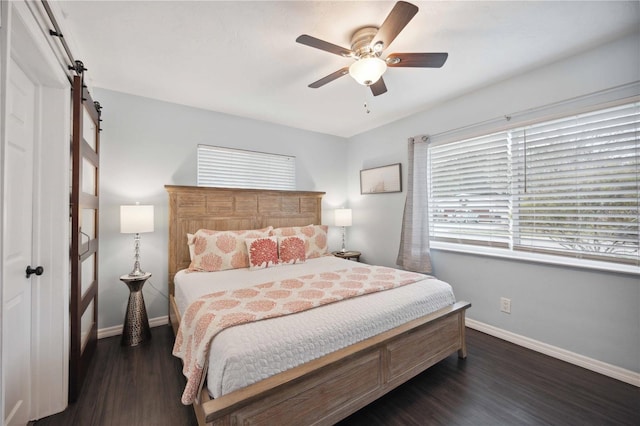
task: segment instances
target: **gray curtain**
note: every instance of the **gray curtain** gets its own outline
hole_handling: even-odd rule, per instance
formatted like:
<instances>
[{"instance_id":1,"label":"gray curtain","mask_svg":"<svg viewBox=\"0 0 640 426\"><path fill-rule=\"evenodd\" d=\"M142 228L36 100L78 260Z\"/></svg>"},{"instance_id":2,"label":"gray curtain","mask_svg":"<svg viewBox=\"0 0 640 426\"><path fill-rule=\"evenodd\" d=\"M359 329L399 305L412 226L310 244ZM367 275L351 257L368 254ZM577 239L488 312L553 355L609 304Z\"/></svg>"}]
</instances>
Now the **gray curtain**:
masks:
<instances>
[{"instance_id":1,"label":"gray curtain","mask_svg":"<svg viewBox=\"0 0 640 426\"><path fill-rule=\"evenodd\" d=\"M404 269L424 273L432 273L432 267L430 258L429 237L428 208L427 155L429 136L417 136L408 139L408 173L407 196L404 210L400 246L396 263Z\"/></svg>"}]
</instances>

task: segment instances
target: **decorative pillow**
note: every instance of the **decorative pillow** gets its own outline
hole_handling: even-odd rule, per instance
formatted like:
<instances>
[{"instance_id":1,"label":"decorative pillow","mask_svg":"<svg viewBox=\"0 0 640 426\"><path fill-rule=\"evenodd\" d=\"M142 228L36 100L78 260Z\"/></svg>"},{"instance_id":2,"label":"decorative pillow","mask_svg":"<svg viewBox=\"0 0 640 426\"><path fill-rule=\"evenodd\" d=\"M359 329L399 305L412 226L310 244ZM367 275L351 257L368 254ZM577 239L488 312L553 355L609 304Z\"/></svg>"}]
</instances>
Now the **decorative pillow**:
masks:
<instances>
[{"instance_id":1,"label":"decorative pillow","mask_svg":"<svg viewBox=\"0 0 640 426\"><path fill-rule=\"evenodd\" d=\"M306 256L305 239L299 236L289 236L287 237L278 237L278 248L279 260L281 264L289 264L304 263L306 260Z\"/></svg>"},{"instance_id":2,"label":"decorative pillow","mask_svg":"<svg viewBox=\"0 0 640 426\"><path fill-rule=\"evenodd\" d=\"M245 238L257 238L268 237L272 227L262 228L264 229L250 230L228 231L218 231L201 229L196 232L193 239L194 255L188 270L212 272L230 269L245 268L249 266L249 258L247 248L245 242Z\"/></svg>"},{"instance_id":3,"label":"decorative pillow","mask_svg":"<svg viewBox=\"0 0 640 426\"><path fill-rule=\"evenodd\" d=\"M278 243L276 237L266 237L262 238L250 238L245 240L249 257L249 269L252 270L262 269L278 265L279 262L278 257Z\"/></svg>"},{"instance_id":4,"label":"decorative pillow","mask_svg":"<svg viewBox=\"0 0 640 426\"><path fill-rule=\"evenodd\" d=\"M328 253L327 236L328 226L324 225L309 225L302 227L294 227L274 228L271 234L280 237L302 235L305 237L305 244L306 258L309 259L323 256Z\"/></svg>"}]
</instances>

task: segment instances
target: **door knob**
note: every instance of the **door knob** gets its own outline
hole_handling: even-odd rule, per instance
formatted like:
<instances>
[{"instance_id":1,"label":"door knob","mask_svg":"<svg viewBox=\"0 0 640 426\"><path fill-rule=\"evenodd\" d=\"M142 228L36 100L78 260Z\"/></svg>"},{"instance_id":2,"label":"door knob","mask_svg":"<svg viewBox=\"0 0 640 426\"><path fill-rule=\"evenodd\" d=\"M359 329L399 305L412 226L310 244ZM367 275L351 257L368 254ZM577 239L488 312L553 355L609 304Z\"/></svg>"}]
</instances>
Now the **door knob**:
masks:
<instances>
[{"instance_id":1,"label":"door knob","mask_svg":"<svg viewBox=\"0 0 640 426\"><path fill-rule=\"evenodd\" d=\"M34 270L29 264L26 269L26 277L29 278L33 274L39 276L43 274L44 270L42 266L37 266Z\"/></svg>"}]
</instances>

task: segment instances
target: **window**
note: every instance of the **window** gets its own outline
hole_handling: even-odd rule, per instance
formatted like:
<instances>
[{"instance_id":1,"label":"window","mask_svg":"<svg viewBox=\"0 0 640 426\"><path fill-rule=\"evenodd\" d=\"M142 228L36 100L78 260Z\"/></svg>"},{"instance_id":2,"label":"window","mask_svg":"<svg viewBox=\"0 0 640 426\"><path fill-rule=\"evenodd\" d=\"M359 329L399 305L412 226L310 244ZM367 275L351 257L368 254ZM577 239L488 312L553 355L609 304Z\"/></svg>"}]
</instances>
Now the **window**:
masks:
<instances>
[{"instance_id":1,"label":"window","mask_svg":"<svg viewBox=\"0 0 640 426\"><path fill-rule=\"evenodd\" d=\"M197 152L197 186L206 186L265 189L296 190L295 157L235 149L202 145L198 145Z\"/></svg>"},{"instance_id":2,"label":"window","mask_svg":"<svg viewBox=\"0 0 640 426\"><path fill-rule=\"evenodd\" d=\"M640 212L640 102L511 129L480 137L430 147L428 156L430 200L429 216L432 241L500 247L514 251L526 251L629 264L639 266Z\"/></svg>"}]
</instances>

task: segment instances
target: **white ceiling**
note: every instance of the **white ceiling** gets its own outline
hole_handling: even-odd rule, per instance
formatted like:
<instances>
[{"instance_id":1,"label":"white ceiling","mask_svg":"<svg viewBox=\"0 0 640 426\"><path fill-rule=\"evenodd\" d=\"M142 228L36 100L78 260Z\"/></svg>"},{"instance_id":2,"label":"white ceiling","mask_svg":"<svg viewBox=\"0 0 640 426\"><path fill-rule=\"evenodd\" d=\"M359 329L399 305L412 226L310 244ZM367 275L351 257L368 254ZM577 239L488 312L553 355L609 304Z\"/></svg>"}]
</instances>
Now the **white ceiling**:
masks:
<instances>
[{"instance_id":1,"label":"white ceiling","mask_svg":"<svg viewBox=\"0 0 640 426\"><path fill-rule=\"evenodd\" d=\"M74 53L88 68L86 76L90 87L98 87L339 136L348 137L393 121L465 93L613 40L640 28L640 1L526 1L412 1L421 9L385 52L449 52L449 59L441 69L389 68L384 77L389 92L377 97L347 75L318 89L309 89L307 85L351 63L349 59L296 43L296 36L307 34L349 48L352 32L363 26L381 24L396 2L390 1L88 1L59 1L61 26L71 34ZM369 104L370 114L365 111L364 102Z\"/></svg>"}]
</instances>

